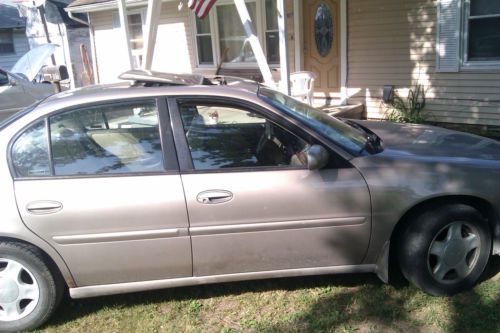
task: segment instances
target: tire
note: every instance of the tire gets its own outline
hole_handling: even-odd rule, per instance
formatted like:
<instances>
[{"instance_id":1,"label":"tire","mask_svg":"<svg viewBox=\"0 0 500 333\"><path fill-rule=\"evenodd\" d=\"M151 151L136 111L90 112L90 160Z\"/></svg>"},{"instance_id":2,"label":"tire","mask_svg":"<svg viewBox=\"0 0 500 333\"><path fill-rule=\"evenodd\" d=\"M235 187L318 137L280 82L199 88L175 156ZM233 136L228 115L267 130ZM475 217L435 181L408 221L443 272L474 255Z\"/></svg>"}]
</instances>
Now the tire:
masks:
<instances>
[{"instance_id":1,"label":"tire","mask_svg":"<svg viewBox=\"0 0 500 333\"><path fill-rule=\"evenodd\" d=\"M62 280L60 276L52 273L38 250L30 245L10 242L0 242L0 332L11 332L34 329L46 322L58 306L64 291Z\"/></svg>"},{"instance_id":2,"label":"tire","mask_svg":"<svg viewBox=\"0 0 500 333\"><path fill-rule=\"evenodd\" d=\"M461 204L450 204L429 210L414 218L402 232L398 247L398 258L402 273L412 283L424 291L434 296L451 295L472 288L480 278L488 262L492 247L491 232L487 221L472 207Z\"/></svg>"}]
</instances>

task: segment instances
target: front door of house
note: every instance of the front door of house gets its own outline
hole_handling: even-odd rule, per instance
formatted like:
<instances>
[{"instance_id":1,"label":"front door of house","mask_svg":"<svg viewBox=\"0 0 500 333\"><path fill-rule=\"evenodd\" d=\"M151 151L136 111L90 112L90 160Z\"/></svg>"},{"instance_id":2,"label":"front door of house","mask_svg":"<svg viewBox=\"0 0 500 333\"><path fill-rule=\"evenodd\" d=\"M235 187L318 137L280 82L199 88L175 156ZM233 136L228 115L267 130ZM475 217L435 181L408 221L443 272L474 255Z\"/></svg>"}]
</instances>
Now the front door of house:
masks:
<instances>
[{"instance_id":1,"label":"front door of house","mask_svg":"<svg viewBox=\"0 0 500 333\"><path fill-rule=\"evenodd\" d=\"M340 57L340 0L304 0L303 8L304 36L304 64L305 70L314 72L317 76L315 83L315 95L319 94L324 97L332 97L333 94L340 92L340 78L341 74Z\"/></svg>"}]
</instances>

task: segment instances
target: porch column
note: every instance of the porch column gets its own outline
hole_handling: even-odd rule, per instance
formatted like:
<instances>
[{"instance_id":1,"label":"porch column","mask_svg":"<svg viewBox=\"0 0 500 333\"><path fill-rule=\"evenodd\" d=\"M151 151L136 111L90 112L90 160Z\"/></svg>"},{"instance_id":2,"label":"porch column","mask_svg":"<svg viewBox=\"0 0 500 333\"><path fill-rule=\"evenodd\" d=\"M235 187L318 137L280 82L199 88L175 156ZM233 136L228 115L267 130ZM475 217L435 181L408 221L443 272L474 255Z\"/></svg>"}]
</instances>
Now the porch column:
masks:
<instances>
[{"instance_id":1,"label":"porch column","mask_svg":"<svg viewBox=\"0 0 500 333\"><path fill-rule=\"evenodd\" d=\"M274 85L271 72L262 48L253 28L253 25L244 0L234 0L234 2L241 20L248 40L251 46L259 67L264 79L265 84Z\"/></svg>"},{"instance_id":2,"label":"porch column","mask_svg":"<svg viewBox=\"0 0 500 333\"><path fill-rule=\"evenodd\" d=\"M129 31L127 11L126 7L125 0L118 0L118 7L121 27L120 30L126 46L126 50L129 62L128 61L129 69L133 69L133 62L131 50L130 45L130 36Z\"/></svg>"},{"instance_id":3,"label":"porch column","mask_svg":"<svg viewBox=\"0 0 500 333\"><path fill-rule=\"evenodd\" d=\"M280 89L284 94L291 95L290 86L290 79L288 49L288 37L287 18L287 14L285 0L278 0L277 3L278 23L279 35L280 68L281 74Z\"/></svg>"},{"instance_id":4,"label":"porch column","mask_svg":"<svg viewBox=\"0 0 500 333\"><path fill-rule=\"evenodd\" d=\"M158 21L161 11L162 1L154 0L148 0L147 11L146 25L144 33L144 51L142 63L142 68L146 70L151 70L152 62L154 54L156 38L157 35Z\"/></svg>"}]
</instances>

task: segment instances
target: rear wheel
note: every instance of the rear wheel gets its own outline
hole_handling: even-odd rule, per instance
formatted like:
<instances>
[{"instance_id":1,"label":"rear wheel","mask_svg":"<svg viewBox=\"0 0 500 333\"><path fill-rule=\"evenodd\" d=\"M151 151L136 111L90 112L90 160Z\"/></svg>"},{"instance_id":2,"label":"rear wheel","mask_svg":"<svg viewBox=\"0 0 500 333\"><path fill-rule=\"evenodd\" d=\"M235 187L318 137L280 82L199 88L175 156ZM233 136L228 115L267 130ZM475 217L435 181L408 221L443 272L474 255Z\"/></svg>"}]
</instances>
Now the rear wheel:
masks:
<instances>
[{"instance_id":1,"label":"rear wheel","mask_svg":"<svg viewBox=\"0 0 500 333\"><path fill-rule=\"evenodd\" d=\"M53 274L45 263L40 253L34 248L28 245L3 241L0 245L0 331L4 332L26 330L31 330L43 324L50 316L56 308L61 298L63 291L62 282Z\"/></svg>"},{"instance_id":2,"label":"rear wheel","mask_svg":"<svg viewBox=\"0 0 500 333\"><path fill-rule=\"evenodd\" d=\"M491 235L489 226L486 220L472 207L460 204L452 204L430 210L415 218L402 233L402 237L399 241L399 263L405 277L423 290L434 295L451 295L464 290L472 288L477 282L485 268L491 253Z\"/></svg>"}]
</instances>

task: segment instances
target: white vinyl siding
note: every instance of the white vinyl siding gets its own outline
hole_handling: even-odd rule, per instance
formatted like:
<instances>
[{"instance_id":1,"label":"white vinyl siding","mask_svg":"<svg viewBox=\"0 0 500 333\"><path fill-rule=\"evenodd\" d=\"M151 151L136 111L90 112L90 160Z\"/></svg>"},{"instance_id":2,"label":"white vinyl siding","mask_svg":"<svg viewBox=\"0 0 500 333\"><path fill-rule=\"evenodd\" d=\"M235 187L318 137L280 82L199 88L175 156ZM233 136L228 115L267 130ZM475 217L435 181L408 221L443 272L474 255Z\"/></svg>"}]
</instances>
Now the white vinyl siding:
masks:
<instances>
[{"instance_id":1,"label":"white vinyl siding","mask_svg":"<svg viewBox=\"0 0 500 333\"><path fill-rule=\"evenodd\" d=\"M399 0L348 0L348 81L349 103L361 103L366 105L368 118L383 118L387 108L382 101L382 89L384 85L394 85L402 96L406 96L408 89L418 83L422 84L427 92L427 105L425 111L429 113L430 121L470 124L493 125L500 126L500 72L490 71L438 72L436 67L437 23L438 0L408 0L403 2Z\"/></svg>"},{"instance_id":2,"label":"white vinyl siding","mask_svg":"<svg viewBox=\"0 0 500 333\"><path fill-rule=\"evenodd\" d=\"M188 23L189 19L187 5L179 12L177 7L178 3L170 2L162 3L162 10L160 15L154 55L153 60L152 69L158 71L184 73L191 73L194 66L194 59L191 40L187 41L192 35L191 28ZM119 20L113 18L114 10L95 12L89 13L95 32L95 42L97 65L99 72L100 83L118 82L118 75L122 73L128 69L127 58L123 56L126 52L120 31L115 27L119 26Z\"/></svg>"}]
</instances>

